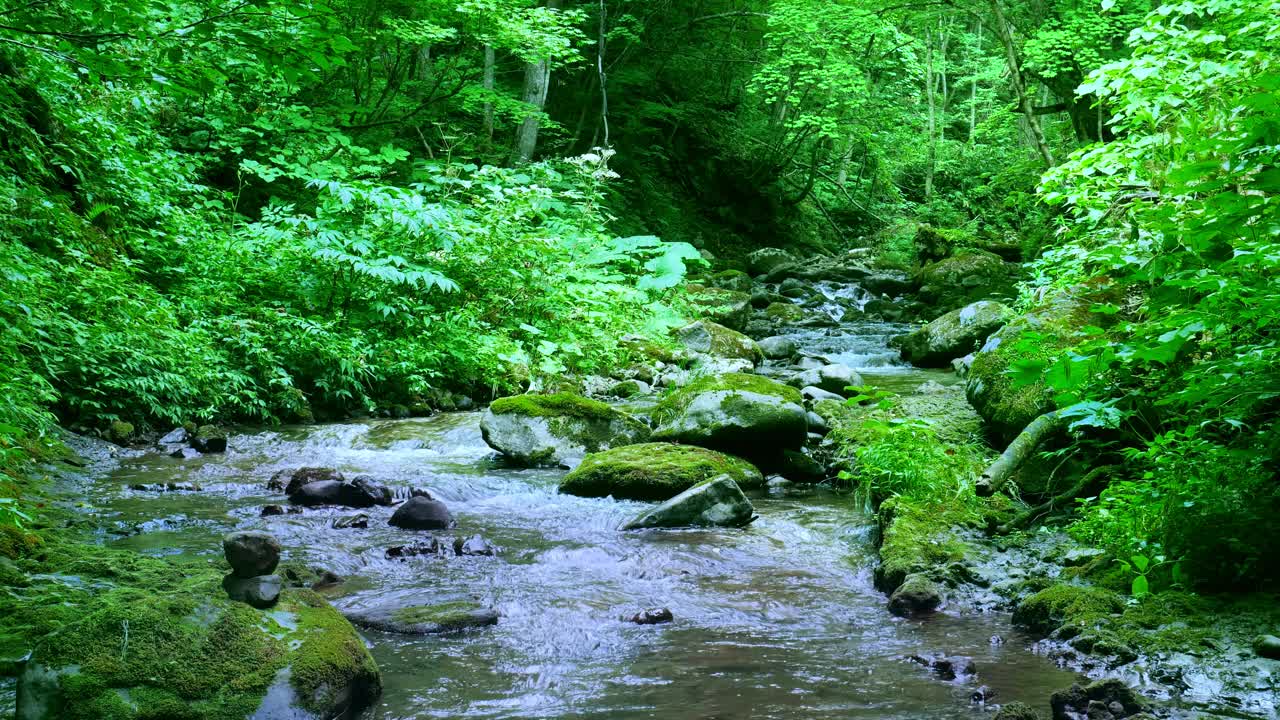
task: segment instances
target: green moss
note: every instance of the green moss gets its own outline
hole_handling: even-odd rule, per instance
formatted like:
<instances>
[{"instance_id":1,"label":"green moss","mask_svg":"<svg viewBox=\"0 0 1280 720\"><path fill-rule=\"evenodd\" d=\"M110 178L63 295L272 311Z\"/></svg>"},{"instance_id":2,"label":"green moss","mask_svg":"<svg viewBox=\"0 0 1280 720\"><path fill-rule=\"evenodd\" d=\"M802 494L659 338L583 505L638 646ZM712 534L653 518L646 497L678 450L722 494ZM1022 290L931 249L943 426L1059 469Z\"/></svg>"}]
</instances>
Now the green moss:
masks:
<instances>
[{"instance_id":1,"label":"green moss","mask_svg":"<svg viewBox=\"0 0 1280 720\"><path fill-rule=\"evenodd\" d=\"M605 403L569 393L558 393L547 395L527 394L500 398L493 401L489 409L495 414L516 414L534 417L572 417L591 420L608 420L617 416L618 412Z\"/></svg>"},{"instance_id":2,"label":"green moss","mask_svg":"<svg viewBox=\"0 0 1280 720\"><path fill-rule=\"evenodd\" d=\"M127 422L117 420L111 422L108 429L108 436L111 440L121 443L129 441L133 436L135 429L133 425Z\"/></svg>"},{"instance_id":3,"label":"green moss","mask_svg":"<svg viewBox=\"0 0 1280 720\"><path fill-rule=\"evenodd\" d=\"M704 376L683 387L679 388L668 395L655 407L654 416L661 421L679 414L697 395L708 392L723 391L741 391L776 397L785 402L803 405L803 399L799 390L768 379L758 375L741 373L724 373L726 374Z\"/></svg>"},{"instance_id":4,"label":"green moss","mask_svg":"<svg viewBox=\"0 0 1280 720\"><path fill-rule=\"evenodd\" d=\"M765 315L770 319L781 322L797 322L804 319L805 315L804 309L797 305L787 302L776 302L770 304L764 311Z\"/></svg>"},{"instance_id":5,"label":"green moss","mask_svg":"<svg viewBox=\"0 0 1280 720\"><path fill-rule=\"evenodd\" d=\"M1121 612L1125 606L1123 599L1116 593L1101 588L1063 584L1058 584L1036 593L1019 602L1013 614L1014 623L1034 631L1047 634L1064 625L1069 625L1079 628L1091 627L1111 615Z\"/></svg>"},{"instance_id":6,"label":"green moss","mask_svg":"<svg viewBox=\"0 0 1280 720\"><path fill-rule=\"evenodd\" d=\"M757 487L764 482L758 470L745 460L702 448L665 443L646 443L621 447L587 456L580 466L565 476L560 486L560 492L587 497L603 497L611 495L621 499L650 500L666 500L697 484L721 475L728 475L743 487Z\"/></svg>"},{"instance_id":7,"label":"green moss","mask_svg":"<svg viewBox=\"0 0 1280 720\"><path fill-rule=\"evenodd\" d=\"M750 276L741 270L729 269L715 273L709 277L709 284L723 289L742 292L746 292L751 289L753 282Z\"/></svg>"},{"instance_id":8,"label":"green moss","mask_svg":"<svg viewBox=\"0 0 1280 720\"><path fill-rule=\"evenodd\" d=\"M12 559L17 559L30 554L39 548L44 541L36 534L11 525L0 525L0 557L6 557Z\"/></svg>"},{"instance_id":9,"label":"green moss","mask_svg":"<svg viewBox=\"0 0 1280 720\"><path fill-rule=\"evenodd\" d=\"M393 613L393 618L398 622L409 624L434 624L447 626L452 625L465 624L479 607L475 603L464 601L456 601L430 605L421 605L402 608Z\"/></svg>"},{"instance_id":10,"label":"green moss","mask_svg":"<svg viewBox=\"0 0 1280 720\"><path fill-rule=\"evenodd\" d=\"M312 710L320 710L333 707L335 695L345 688L354 687L358 694L363 693L370 697L377 695L380 690L380 678L377 666L362 640L348 621L317 594L306 590L289 591L298 604L298 625L303 638L291 666L291 683L305 707Z\"/></svg>"},{"instance_id":11,"label":"green moss","mask_svg":"<svg viewBox=\"0 0 1280 720\"><path fill-rule=\"evenodd\" d=\"M963 562L970 549L956 534L954 528L965 524L970 518L946 504L930 503L902 498L894 498L882 503L877 514L880 530L880 563L875 572L875 586L883 592L891 592L903 583L907 576L914 573L925 573L937 578L950 563Z\"/></svg>"}]
</instances>

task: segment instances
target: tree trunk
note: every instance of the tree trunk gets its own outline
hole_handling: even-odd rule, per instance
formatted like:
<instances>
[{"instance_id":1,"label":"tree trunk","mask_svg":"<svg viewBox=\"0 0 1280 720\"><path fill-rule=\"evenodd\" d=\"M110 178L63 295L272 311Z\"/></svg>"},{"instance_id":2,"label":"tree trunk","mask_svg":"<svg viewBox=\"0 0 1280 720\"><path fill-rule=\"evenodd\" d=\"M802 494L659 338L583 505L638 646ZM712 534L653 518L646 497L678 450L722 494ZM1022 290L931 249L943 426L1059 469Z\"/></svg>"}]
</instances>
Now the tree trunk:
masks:
<instances>
[{"instance_id":1,"label":"tree trunk","mask_svg":"<svg viewBox=\"0 0 1280 720\"><path fill-rule=\"evenodd\" d=\"M603 131L603 138L602 147L610 147L610 134L608 114L608 104L607 75L605 67L607 13L606 0L599 0L599 16L597 54L597 68L599 80L601 102L600 115Z\"/></svg>"},{"instance_id":2,"label":"tree trunk","mask_svg":"<svg viewBox=\"0 0 1280 720\"><path fill-rule=\"evenodd\" d=\"M1034 419L1009 445L999 458L986 469L975 485L976 494L983 497L990 496L999 491L1022 465L1033 456L1043 442L1057 433L1067 424L1061 411L1051 411Z\"/></svg>"},{"instance_id":3,"label":"tree trunk","mask_svg":"<svg viewBox=\"0 0 1280 720\"><path fill-rule=\"evenodd\" d=\"M927 200L932 198L936 160L936 144L935 140L936 128L936 102L933 41L930 31L925 30L926 54L925 83L927 105L927 160L924 195Z\"/></svg>"},{"instance_id":4,"label":"tree trunk","mask_svg":"<svg viewBox=\"0 0 1280 720\"><path fill-rule=\"evenodd\" d=\"M516 147L517 160L521 162L531 162L535 152L542 113L545 107L550 81L550 58L544 58L536 62L526 63L524 84L523 101L537 110L527 115L518 131ZM546 7L553 9L559 7L559 0L546 0Z\"/></svg>"},{"instance_id":5,"label":"tree trunk","mask_svg":"<svg viewBox=\"0 0 1280 720\"><path fill-rule=\"evenodd\" d=\"M486 44L484 48L483 73L483 87L487 93L492 93L495 86L496 64L495 51L492 45ZM483 125L485 138L488 142L492 142L494 131L494 102L486 101L483 107Z\"/></svg>"},{"instance_id":6,"label":"tree trunk","mask_svg":"<svg viewBox=\"0 0 1280 720\"><path fill-rule=\"evenodd\" d=\"M1005 16L1002 0L989 0L993 14L997 33L1006 51L1006 59L1013 87L1017 96L1019 109L1025 119L1034 145L1046 167L1052 167L1054 163L1052 153L1048 146L1039 118L1035 113L1033 99L1028 95L1017 52L1009 25Z\"/></svg>"},{"instance_id":7,"label":"tree trunk","mask_svg":"<svg viewBox=\"0 0 1280 720\"><path fill-rule=\"evenodd\" d=\"M971 101L969 123L968 142L971 146L974 142L976 123L977 78L975 74L974 78L971 82ZM979 50L979 56L981 51L983 32L983 24L981 18L977 22L976 34L977 36L977 43Z\"/></svg>"}]
</instances>

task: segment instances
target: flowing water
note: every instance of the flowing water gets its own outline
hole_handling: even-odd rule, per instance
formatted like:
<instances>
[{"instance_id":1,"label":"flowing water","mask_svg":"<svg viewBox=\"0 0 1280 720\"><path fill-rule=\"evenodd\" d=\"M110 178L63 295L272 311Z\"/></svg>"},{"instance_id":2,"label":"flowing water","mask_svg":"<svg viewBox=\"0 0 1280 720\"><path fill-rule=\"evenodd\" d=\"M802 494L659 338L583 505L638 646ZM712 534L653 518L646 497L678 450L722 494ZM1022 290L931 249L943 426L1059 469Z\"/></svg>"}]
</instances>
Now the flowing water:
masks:
<instances>
[{"instance_id":1,"label":"flowing water","mask_svg":"<svg viewBox=\"0 0 1280 720\"><path fill-rule=\"evenodd\" d=\"M154 454L129 459L93 485L94 501L123 536L108 541L146 553L220 555L220 535L233 529L267 530L279 537L290 558L334 571L346 579L329 596L340 609L402 599L417 604L471 597L501 611L500 624L449 636L408 637L372 632L365 634L384 674L385 692L365 720L425 718L972 718L983 713L968 697L979 683L991 687L997 701L1025 700L1036 704L1077 677L1028 650L1032 640L1011 629L1004 615L956 616L943 613L923 620L898 620L885 611L885 598L872 587L874 521L851 498L822 489L774 490L754 498L760 519L746 529L620 533L618 526L645 507L643 503L577 498L556 493L561 471L505 468L479 437L479 413L451 413L425 419L367 421L251 432L232 436L229 453L186 462ZM354 510L314 509L301 514L259 518L261 505L283 501L265 485L274 470L302 466L334 466L349 474L367 473L399 490L423 486L448 504L459 524L452 536L481 534L503 550L498 556L386 560L384 549L422 538L387 526L390 508L373 508L369 529L332 529L332 521ZM862 368L871 382L900 390L945 376L898 367L883 341L899 327L850 321L835 329L793 331L805 350ZM902 656L936 651L972 657L978 666L976 681L944 682ZM648 607L670 607L674 623L638 627L624 619ZM197 482L202 492L158 493L129 490L132 483Z\"/></svg>"}]
</instances>

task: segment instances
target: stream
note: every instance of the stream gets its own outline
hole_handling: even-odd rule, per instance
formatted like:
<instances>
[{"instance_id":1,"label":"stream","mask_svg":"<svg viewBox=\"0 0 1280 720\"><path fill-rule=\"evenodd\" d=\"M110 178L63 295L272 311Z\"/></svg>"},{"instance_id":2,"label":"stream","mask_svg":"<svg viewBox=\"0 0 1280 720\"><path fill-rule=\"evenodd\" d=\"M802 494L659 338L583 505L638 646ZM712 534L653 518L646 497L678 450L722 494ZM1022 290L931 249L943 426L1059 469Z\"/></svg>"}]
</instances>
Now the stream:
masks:
<instances>
[{"instance_id":1,"label":"stream","mask_svg":"<svg viewBox=\"0 0 1280 720\"><path fill-rule=\"evenodd\" d=\"M978 684L992 688L995 703L1020 700L1037 705L1079 677L1029 650L1033 640L1010 627L1007 615L937 615L921 620L896 619L885 610L885 597L872 587L874 520L849 496L816 487L780 486L753 496L760 519L746 529L620 532L616 528L647 505L557 494L561 471L507 468L480 438L478 411L404 420L368 420L243 432L232 437L228 454L184 461L154 453L126 458L92 485L90 500L119 533L103 539L147 554L221 556L220 537L230 530L264 530L279 537L288 558L334 571L346 580L326 594L339 609L410 597L415 604L474 597L502 613L498 625L453 635L416 637L364 632L384 676L384 695L363 720L435 718L879 718L943 719L981 717L983 708L969 699ZM386 524L392 508L369 508L369 529L333 529L333 520L357 512L343 507L261 518L260 508L284 499L265 487L272 472L303 466L334 466L348 475L366 473L400 492L422 486L449 505L459 525L449 536L481 535L502 549L496 557L385 559L384 549L424 537ZM954 383L952 374L901 367L885 342L903 326L867 321L853 311L834 328L798 328L788 332L806 351L852 365L872 384L903 392L929 380ZM903 656L931 651L972 657L979 673L973 682L945 682ZM669 624L639 627L626 619L649 607L669 607L676 620ZM128 485L197 482L203 492L133 492Z\"/></svg>"}]
</instances>

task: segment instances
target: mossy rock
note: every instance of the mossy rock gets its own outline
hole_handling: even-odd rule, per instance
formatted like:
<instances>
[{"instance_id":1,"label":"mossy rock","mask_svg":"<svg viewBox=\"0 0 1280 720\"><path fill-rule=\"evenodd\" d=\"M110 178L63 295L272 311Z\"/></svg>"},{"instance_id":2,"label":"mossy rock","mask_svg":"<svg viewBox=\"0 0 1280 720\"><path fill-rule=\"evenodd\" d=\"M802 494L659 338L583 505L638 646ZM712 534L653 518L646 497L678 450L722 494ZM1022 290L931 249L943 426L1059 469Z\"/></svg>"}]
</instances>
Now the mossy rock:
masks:
<instances>
[{"instance_id":1,"label":"mossy rock","mask_svg":"<svg viewBox=\"0 0 1280 720\"><path fill-rule=\"evenodd\" d=\"M110 422L106 433L107 439L119 444L126 444L133 439L135 430L134 426L130 423L118 420Z\"/></svg>"},{"instance_id":2,"label":"mossy rock","mask_svg":"<svg viewBox=\"0 0 1280 720\"><path fill-rule=\"evenodd\" d=\"M521 395L495 399L481 420L481 430L484 441L517 464L528 466L574 465L587 454L647 440L651 431L645 423L602 402L567 393L547 395Z\"/></svg>"},{"instance_id":3,"label":"mossy rock","mask_svg":"<svg viewBox=\"0 0 1280 720\"><path fill-rule=\"evenodd\" d=\"M758 469L746 460L703 448L669 443L646 443L617 448L587 456L581 464L563 478L559 489L563 493L587 497L601 497L612 496L619 499L665 501L702 482L725 474L744 489L763 486L763 477Z\"/></svg>"},{"instance_id":4,"label":"mossy rock","mask_svg":"<svg viewBox=\"0 0 1280 720\"><path fill-rule=\"evenodd\" d=\"M764 359L763 353L757 344L750 337L717 323L703 320L692 323L675 331L677 338L689 349L695 352L722 358L747 360L754 365L762 363Z\"/></svg>"},{"instance_id":5,"label":"mossy rock","mask_svg":"<svg viewBox=\"0 0 1280 720\"><path fill-rule=\"evenodd\" d=\"M994 720L1043 720L1043 716L1033 708L1025 703L1017 702L1003 704L994 717Z\"/></svg>"},{"instance_id":6,"label":"mossy rock","mask_svg":"<svg viewBox=\"0 0 1280 720\"><path fill-rule=\"evenodd\" d=\"M18 717L27 720L133 720L160 718L176 720L240 720L252 716L326 719L360 711L375 700L381 689L379 670L352 626L320 597L308 590L286 590L274 610L263 612L220 596L185 593L159 594L155 590L129 587L106 592L78 611L79 620L43 639L19 680Z\"/></svg>"},{"instance_id":7,"label":"mossy rock","mask_svg":"<svg viewBox=\"0 0 1280 720\"><path fill-rule=\"evenodd\" d=\"M1016 296L1015 279L1011 266L995 254L975 249L966 249L946 258L925 266L919 274L921 298L942 313L956 309L978 300L997 298L1010 298Z\"/></svg>"},{"instance_id":8,"label":"mossy rock","mask_svg":"<svg viewBox=\"0 0 1280 720\"><path fill-rule=\"evenodd\" d=\"M1062 351L1077 342L1076 333L1085 326L1108 324L1108 317L1090 311L1091 306L1100 300L1099 293L1084 293L1078 290L1060 293L1033 311L1015 318L989 337L973 359L966 383L966 395L977 412L982 416L999 440L1008 442L1036 417L1054 408L1052 392L1043 381L1025 384L1015 383L1010 371L1016 363L1051 362Z\"/></svg>"},{"instance_id":9,"label":"mossy rock","mask_svg":"<svg viewBox=\"0 0 1280 720\"><path fill-rule=\"evenodd\" d=\"M708 278L707 284L716 288L738 292L750 292L753 287L753 281L748 274L740 270L729 269L715 273Z\"/></svg>"},{"instance_id":10,"label":"mossy rock","mask_svg":"<svg viewBox=\"0 0 1280 720\"><path fill-rule=\"evenodd\" d=\"M989 301L979 301L948 313L919 328L906 336L895 339L894 344L898 346L904 359L919 367L949 367L953 359L961 357L977 350L991 333L996 331L1015 316L1014 311L999 302Z\"/></svg>"},{"instance_id":11,"label":"mossy rock","mask_svg":"<svg viewBox=\"0 0 1280 720\"><path fill-rule=\"evenodd\" d=\"M716 376L707 376L673 393L660 404L657 415L661 423L653 434L654 439L697 445L738 455L769 466L777 464L786 450L799 450L807 439L808 419L798 390L758 376L739 373L727 373Z\"/></svg>"},{"instance_id":12,"label":"mossy rock","mask_svg":"<svg viewBox=\"0 0 1280 720\"><path fill-rule=\"evenodd\" d=\"M1121 612L1125 607L1124 599L1116 593L1099 588L1064 584L1057 584L1023 599L1017 605L1013 614L1013 623L1039 633L1047 634L1066 624L1084 627Z\"/></svg>"},{"instance_id":13,"label":"mossy rock","mask_svg":"<svg viewBox=\"0 0 1280 720\"><path fill-rule=\"evenodd\" d=\"M796 258L787 251L777 248L762 248L751 253L747 257L748 269L751 274L756 275L768 274L785 267L793 265L797 262Z\"/></svg>"},{"instance_id":14,"label":"mossy rock","mask_svg":"<svg viewBox=\"0 0 1280 720\"><path fill-rule=\"evenodd\" d=\"M496 624L499 618L498 612L466 599L431 604L402 606L393 605L351 610L346 613L346 617L360 627L391 633L417 635L441 634Z\"/></svg>"},{"instance_id":15,"label":"mossy rock","mask_svg":"<svg viewBox=\"0 0 1280 720\"><path fill-rule=\"evenodd\" d=\"M801 306L788 302L776 302L769 305L764 311L765 316L775 323L782 324L792 324L802 322L806 315L805 310Z\"/></svg>"},{"instance_id":16,"label":"mossy rock","mask_svg":"<svg viewBox=\"0 0 1280 720\"><path fill-rule=\"evenodd\" d=\"M686 286L689 302L695 306L702 317L734 330L741 330L745 325L751 312L751 297L748 293L692 284Z\"/></svg>"},{"instance_id":17,"label":"mossy rock","mask_svg":"<svg viewBox=\"0 0 1280 720\"><path fill-rule=\"evenodd\" d=\"M873 577L875 587L884 593L891 593L900 587L910 575L918 574L938 578L945 574L945 568L955 563L963 563L968 551L967 546L957 537L952 524L959 519L946 509L901 498L893 498L882 503L877 512L877 519L880 531L880 563L875 570Z\"/></svg>"}]
</instances>

